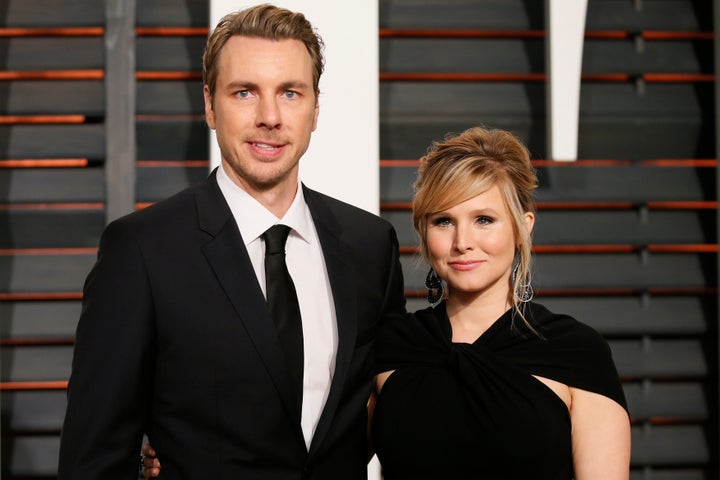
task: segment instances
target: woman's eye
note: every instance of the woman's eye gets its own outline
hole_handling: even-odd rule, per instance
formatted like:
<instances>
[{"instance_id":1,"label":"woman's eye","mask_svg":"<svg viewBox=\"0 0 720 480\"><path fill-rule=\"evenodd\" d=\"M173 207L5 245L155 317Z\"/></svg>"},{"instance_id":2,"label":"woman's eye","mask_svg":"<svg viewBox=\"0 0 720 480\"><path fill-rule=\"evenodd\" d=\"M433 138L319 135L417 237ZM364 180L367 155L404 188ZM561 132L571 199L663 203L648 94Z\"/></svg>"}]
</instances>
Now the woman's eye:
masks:
<instances>
[{"instance_id":1,"label":"woman's eye","mask_svg":"<svg viewBox=\"0 0 720 480\"><path fill-rule=\"evenodd\" d=\"M480 224L485 225L493 223L493 219L491 217L485 216L480 216L477 218L477 222Z\"/></svg>"},{"instance_id":2,"label":"woman's eye","mask_svg":"<svg viewBox=\"0 0 720 480\"><path fill-rule=\"evenodd\" d=\"M450 223L452 223L450 219L446 217L439 217L432 220L432 224L436 226L447 226L452 224Z\"/></svg>"}]
</instances>

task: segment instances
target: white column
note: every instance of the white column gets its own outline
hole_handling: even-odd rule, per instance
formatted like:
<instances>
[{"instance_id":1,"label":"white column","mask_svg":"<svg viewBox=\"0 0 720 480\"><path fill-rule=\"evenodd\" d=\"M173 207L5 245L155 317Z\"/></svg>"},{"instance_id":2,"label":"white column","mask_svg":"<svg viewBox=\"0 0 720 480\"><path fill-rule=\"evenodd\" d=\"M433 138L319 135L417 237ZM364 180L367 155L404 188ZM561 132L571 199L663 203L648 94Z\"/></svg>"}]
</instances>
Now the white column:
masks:
<instances>
[{"instance_id":1,"label":"white column","mask_svg":"<svg viewBox=\"0 0 720 480\"><path fill-rule=\"evenodd\" d=\"M587 0L546 0L546 26L547 36L546 40L547 106L547 159L562 161L577 161L580 87L582 59Z\"/></svg>"},{"instance_id":2,"label":"white column","mask_svg":"<svg viewBox=\"0 0 720 480\"><path fill-rule=\"evenodd\" d=\"M320 112L318 125L308 150L301 161L300 176L307 186L374 213L379 213L379 155L378 6L376 1L362 1L349 4L342 1L314 0L278 0L272 4L303 13L318 31L325 42L326 67L320 82ZM214 27L223 15L255 4L235 0L210 0L210 29ZM211 167L218 165L220 157L216 141L211 132Z\"/></svg>"}]
</instances>

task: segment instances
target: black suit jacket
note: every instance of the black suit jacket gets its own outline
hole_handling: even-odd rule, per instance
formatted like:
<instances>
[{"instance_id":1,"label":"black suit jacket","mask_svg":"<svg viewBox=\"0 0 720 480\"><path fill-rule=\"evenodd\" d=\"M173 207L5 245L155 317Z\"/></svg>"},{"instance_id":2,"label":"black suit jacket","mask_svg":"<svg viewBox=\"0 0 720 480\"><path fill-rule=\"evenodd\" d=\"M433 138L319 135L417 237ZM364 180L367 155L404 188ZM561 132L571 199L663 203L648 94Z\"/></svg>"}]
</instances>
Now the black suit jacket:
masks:
<instances>
[{"instance_id":1,"label":"black suit jacket","mask_svg":"<svg viewBox=\"0 0 720 480\"><path fill-rule=\"evenodd\" d=\"M59 479L128 479L137 476L140 441L146 431L163 465L161 477L171 479L366 479L366 404L373 375L373 346L379 322L404 312L403 282L394 228L378 217L303 187L305 197L319 236L335 302L338 336L336 367L327 401L308 452L301 432L299 411L291 398L290 383L272 321L236 223L212 173L206 181L157 204L111 223L102 235L97 261L85 282L82 314L78 325L65 421L61 437Z\"/></svg>"}]
</instances>

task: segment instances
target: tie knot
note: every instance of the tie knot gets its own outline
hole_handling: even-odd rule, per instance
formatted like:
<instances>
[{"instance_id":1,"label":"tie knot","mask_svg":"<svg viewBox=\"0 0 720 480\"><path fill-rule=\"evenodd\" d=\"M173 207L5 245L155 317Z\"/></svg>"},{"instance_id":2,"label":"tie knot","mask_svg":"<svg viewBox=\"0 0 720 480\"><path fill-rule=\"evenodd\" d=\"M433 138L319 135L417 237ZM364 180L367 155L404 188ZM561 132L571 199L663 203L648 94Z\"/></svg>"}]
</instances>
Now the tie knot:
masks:
<instances>
[{"instance_id":1,"label":"tie knot","mask_svg":"<svg viewBox=\"0 0 720 480\"><path fill-rule=\"evenodd\" d=\"M263 237L265 241L266 254L273 254L284 253L286 241L290 231L290 227L282 224L276 224L263 233Z\"/></svg>"}]
</instances>

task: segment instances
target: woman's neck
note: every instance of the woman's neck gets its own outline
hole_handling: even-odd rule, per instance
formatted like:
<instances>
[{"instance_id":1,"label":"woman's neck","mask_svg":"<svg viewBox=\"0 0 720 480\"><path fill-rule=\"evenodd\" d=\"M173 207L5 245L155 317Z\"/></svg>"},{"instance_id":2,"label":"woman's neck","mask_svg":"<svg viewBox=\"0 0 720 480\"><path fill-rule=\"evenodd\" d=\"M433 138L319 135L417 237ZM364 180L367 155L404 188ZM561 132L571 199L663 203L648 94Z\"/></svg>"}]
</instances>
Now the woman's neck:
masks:
<instances>
[{"instance_id":1,"label":"woman's neck","mask_svg":"<svg viewBox=\"0 0 720 480\"><path fill-rule=\"evenodd\" d=\"M446 307L452 330L452 341L458 343L472 343L494 324L511 306L508 301L507 295L495 295L486 297L480 296L471 297L451 292L446 301Z\"/></svg>"}]
</instances>

